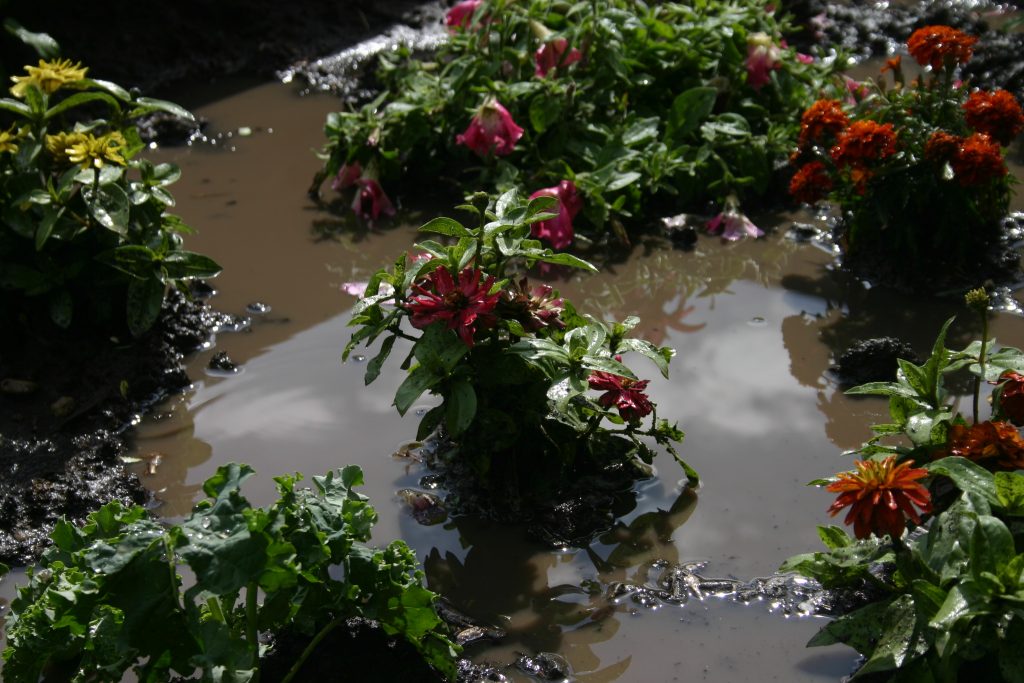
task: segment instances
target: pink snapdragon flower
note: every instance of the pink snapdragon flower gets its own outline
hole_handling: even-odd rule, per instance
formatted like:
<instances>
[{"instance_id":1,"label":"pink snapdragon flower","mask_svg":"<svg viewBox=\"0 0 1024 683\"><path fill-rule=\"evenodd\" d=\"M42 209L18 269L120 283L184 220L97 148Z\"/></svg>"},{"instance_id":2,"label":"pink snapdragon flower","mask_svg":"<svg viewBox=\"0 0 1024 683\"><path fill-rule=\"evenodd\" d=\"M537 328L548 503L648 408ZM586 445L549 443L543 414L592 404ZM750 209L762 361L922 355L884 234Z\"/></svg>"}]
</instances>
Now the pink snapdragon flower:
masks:
<instances>
[{"instance_id":1,"label":"pink snapdragon flower","mask_svg":"<svg viewBox=\"0 0 1024 683\"><path fill-rule=\"evenodd\" d=\"M748 37L748 53L746 64L748 75L747 81L751 88L758 90L770 81L769 72L781 66L781 48L774 43L768 34L761 32L755 32Z\"/></svg>"},{"instance_id":2,"label":"pink snapdragon flower","mask_svg":"<svg viewBox=\"0 0 1024 683\"><path fill-rule=\"evenodd\" d=\"M727 199L722 212L708 222L707 226L709 234L717 234L721 232L723 238L730 241L736 241L743 237L748 236L756 238L765 234L739 210L739 203L735 195L730 195Z\"/></svg>"},{"instance_id":3,"label":"pink snapdragon flower","mask_svg":"<svg viewBox=\"0 0 1024 683\"><path fill-rule=\"evenodd\" d=\"M546 77L551 70L557 68L564 68L581 60L583 55L578 49L569 47L568 39L560 37L545 42L535 53L535 76L542 78Z\"/></svg>"},{"instance_id":4,"label":"pink snapdragon flower","mask_svg":"<svg viewBox=\"0 0 1024 683\"><path fill-rule=\"evenodd\" d=\"M484 0L463 0L448 10L445 19L445 23L450 33L454 33L460 30L466 30L472 28L471 23L474 14Z\"/></svg>"},{"instance_id":5,"label":"pink snapdragon flower","mask_svg":"<svg viewBox=\"0 0 1024 683\"><path fill-rule=\"evenodd\" d=\"M563 180L556 186L541 189L535 192L530 196L530 200L543 196L555 197L558 201L558 213L556 217L532 224L531 232L534 237L549 242L554 249L563 249L573 242L574 234L572 222L582 207L582 199L579 195L575 184L569 180Z\"/></svg>"},{"instance_id":6,"label":"pink snapdragon flower","mask_svg":"<svg viewBox=\"0 0 1024 683\"><path fill-rule=\"evenodd\" d=\"M382 213L388 216L394 216L395 209L391 201L384 192L377 179L366 177L362 177L356 180L354 184L358 186L352 205L352 209L361 219L376 221Z\"/></svg>"},{"instance_id":7,"label":"pink snapdragon flower","mask_svg":"<svg viewBox=\"0 0 1024 683\"><path fill-rule=\"evenodd\" d=\"M456 136L456 143L466 146L481 157L487 157L492 153L498 156L508 155L512 152L516 143L523 135L523 129L515 123L508 111L495 98L488 98L475 114L465 132Z\"/></svg>"},{"instance_id":8,"label":"pink snapdragon flower","mask_svg":"<svg viewBox=\"0 0 1024 683\"><path fill-rule=\"evenodd\" d=\"M351 164L343 164L336 176L332 181L331 186L332 190L339 192L355 184L358 179L363 175L363 170L359 162L356 161Z\"/></svg>"}]
</instances>

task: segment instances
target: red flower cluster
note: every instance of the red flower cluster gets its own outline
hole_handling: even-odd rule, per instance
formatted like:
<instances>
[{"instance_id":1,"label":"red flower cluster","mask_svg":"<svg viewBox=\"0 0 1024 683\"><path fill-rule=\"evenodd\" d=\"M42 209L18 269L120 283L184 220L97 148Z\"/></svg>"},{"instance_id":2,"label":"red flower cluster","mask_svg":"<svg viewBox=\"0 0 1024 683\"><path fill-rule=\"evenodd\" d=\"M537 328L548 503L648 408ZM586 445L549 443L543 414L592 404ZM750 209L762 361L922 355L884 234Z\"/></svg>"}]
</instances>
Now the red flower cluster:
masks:
<instances>
[{"instance_id":1,"label":"red flower cluster","mask_svg":"<svg viewBox=\"0 0 1024 683\"><path fill-rule=\"evenodd\" d=\"M849 119L838 100L818 100L803 113L801 120L801 127L799 141L801 147L817 142L821 142L836 135L849 125Z\"/></svg>"},{"instance_id":2,"label":"red flower cluster","mask_svg":"<svg viewBox=\"0 0 1024 683\"><path fill-rule=\"evenodd\" d=\"M1000 412L1017 426L1024 426L1024 375L1008 369L1000 375L1001 384L998 396L998 403Z\"/></svg>"},{"instance_id":3,"label":"red flower cluster","mask_svg":"<svg viewBox=\"0 0 1024 683\"><path fill-rule=\"evenodd\" d=\"M485 158L492 154L502 156L512 153L516 142L522 137L524 130L515 123L507 109L493 98L489 98L477 111L464 133L456 135L456 144L465 145L481 157Z\"/></svg>"},{"instance_id":4,"label":"red flower cluster","mask_svg":"<svg viewBox=\"0 0 1024 683\"><path fill-rule=\"evenodd\" d=\"M948 450L951 455L964 457L990 470L1013 470L1024 468L1024 443L1016 427L1012 423L1001 421L985 421L971 426L953 425L950 429L947 445Z\"/></svg>"},{"instance_id":5,"label":"red flower cluster","mask_svg":"<svg viewBox=\"0 0 1024 683\"><path fill-rule=\"evenodd\" d=\"M907 41L907 46L910 53L921 66L930 66L934 69L940 69L947 61L951 64L964 64L971 59L973 45L977 42L978 38L947 26L934 25L924 27L915 31Z\"/></svg>"},{"instance_id":6,"label":"red flower cluster","mask_svg":"<svg viewBox=\"0 0 1024 683\"><path fill-rule=\"evenodd\" d=\"M552 287L546 284L538 285L531 288L528 284L527 279L523 278L518 282L513 282L511 288L501 292L497 311L503 319L519 321L527 331L536 332L545 327L564 329L566 324L559 318L564 306L564 301Z\"/></svg>"},{"instance_id":7,"label":"red flower cluster","mask_svg":"<svg viewBox=\"0 0 1024 683\"><path fill-rule=\"evenodd\" d=\"M932 133L925 145L924 150L924 156L928 160L938 164L944 164L951 161L958 153L964 138L939 130Z\"/></svg>"},{"instance_id":8,"label":"red flower cluster","mask_svg":"<svg viewBox=\"0 0 1024 683\"><path fill-rule=\"evenodd\" d=\"M982 91L973 91L962 105L967 123L978 132L988 134L1004 146L1008 146L1024 128L1024 112L1014 96L1005 90L1000 89L994 92Z\"/></svg>"},{"instance_id":9,"label":"red flower cluster","mask_svg":"<svg viewBox=\"0 0 1024 683\"><path fill-rule=\"evenodd\" d=\"M649 380L636 380L601 371L593 371L588 380L590 388L607 391L598 398L599 404L605 408L615 407L623 419L630 422L636 421L649 414L653 409L653 405L643 390L647 387Z\"/></svg>"},{"instance_id":10,"label":"red flower cluster","mask_svg":"<svg viewBox=\"0 0 1024 683\"><path fill-rule=\"evenodd\" d=\"M913 469L908 461L897 465L894 455L880 461L855 461L857 471L840 473L837 480L826 487L828 491L841 494L827 511L833 516L847 506L851 508L844 521L846 525L853 524L855 537L862 540L872 534L879 535L886 532L894 538L901 537L905 529L905 520L907 516L917 525L921 520L915 505L923 514L931 511L931 501L929 491L917 481L929 475L926 469Z\"/></svg>"},{"instance_id":11,"label":"red flower cluster","mask_svg":"<svg viewBox=\"0 0 1024 683\"><path fill-rule=\"evenodd\" d=\"M813 161L803 165L792 178L789 187L790 194L799 202L811 204L824 198L833 187L833 183L827 172L825 165L820 161Z\"/></svg>"},{"instance_id":12,"label":"red flower cluster","mask_svg":"<svg viewBox=\"0 0 1024 683\"><path fill-rule=\"evenodd\" d=\"M481 283L483 272L479 269L467 267L454 279L446 267L441 267L431 273L422 284L414 284L412 288L421 295L412 298L406 307L410 314L410 322L416 329L422 329L435 322L442 321L455 331L466 346L472 348L474 344L474 335L478 326L485 328L493 327L498 322L493 312L501 293L488 294L496 279L492 276Z\"/></svg>"},{"instance_id":13,"label":"red flower cluster","mask_svg":"<svg viewBox=\"0 0 1024 683\"><path fill-rule=\"evenodd\" d=\"M893 155L896 150L896 133L892 124L883 124L870 120L860 120L854 122L839 135L836 146L831 149L831 157L838 166L865 164L865 162L883 159Z\"/></svg>"},{"instance_id":14,"label":"red flower cluster","mask_svg":"<svg viewBox=\"0 0 1024 683\"><path fill-rule=\"evenodd\" d=\"M1008 171L1003 159L1000 146L987 135L980 133L975 133L964 140L955 156L950 162L956 177L961 186L966 187L981 185L993 180L1007 175Z\"/></svg>"},{"instance_id":15,"label":"red flower cluster","mask_svg":"<svg viewBox=\"0 0 1024 683\"><path fill-rule=\"evenodd\" d=\"M549 72L554 69L563 69L581 60L583 55L575 46L571 49L566 38L556 38L543 44L535 53L535 75L541 78L546 77Z\"/></svg>"}]
</instances>

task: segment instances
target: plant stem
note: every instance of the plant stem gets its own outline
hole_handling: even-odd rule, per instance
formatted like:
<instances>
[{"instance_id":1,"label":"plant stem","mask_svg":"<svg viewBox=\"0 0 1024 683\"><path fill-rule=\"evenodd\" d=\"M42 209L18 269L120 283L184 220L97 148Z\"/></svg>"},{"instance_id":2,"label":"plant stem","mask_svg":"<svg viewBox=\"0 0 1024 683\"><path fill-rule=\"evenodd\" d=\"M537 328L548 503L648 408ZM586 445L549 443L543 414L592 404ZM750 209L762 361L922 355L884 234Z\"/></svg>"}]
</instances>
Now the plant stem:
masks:
<instances>
[{"instance_id":1,"label":"plant stem","mask_svg":"<svg viewBox=\"0 0 1024 683\"><path fill-rule=\"evenodd\" d=\"M252 683L259 683L260 679L259 647L258 636L258 615L257 611L258 605L257 601L258 597L258 587L257 582L253 581L246 586L246 639L249 649L253 656L254 672Z\"/></svg>"},{"instance_id":2,"label":"plant stem","mask_svg":"<svg viewBox=\"0 0 1024 683\"><path fill-rule=\"evenodd\" d=\"M170 585L173 592L174 598L175 606L180 608L181 606L179 599L180 597L178 587L179 583L176 568L175 556L169 538L165 533L164 538L164 544L167 555L167 562L171 581Z\"/></svg>"},{"instance_id":3,"label":"plant stem","mask_svg":"<svg viewBox=\"0 0 1024 683\"><path fill-rule=\"evenodd\" d=\"M980 377L975 376L973 402L973 420L976 425L978 423L980 387L985 378L986 372L986 364L988 333L988 318L987 309L980 314L982 319L982 337L979 357L980 373Z\"/></svg>"},{"instance_id":4,"label":"plant stem","mask_svg":"<svg viewBox=\"0 0 1024 683\"><path fill-rule=\"evenodd\" d=\"M326 625L317 633L294 663L285 676L280 683L290 683L314 650L318 645L327 635L344 621L344 617L338 617Z\"/></svg>"}]
</instances>

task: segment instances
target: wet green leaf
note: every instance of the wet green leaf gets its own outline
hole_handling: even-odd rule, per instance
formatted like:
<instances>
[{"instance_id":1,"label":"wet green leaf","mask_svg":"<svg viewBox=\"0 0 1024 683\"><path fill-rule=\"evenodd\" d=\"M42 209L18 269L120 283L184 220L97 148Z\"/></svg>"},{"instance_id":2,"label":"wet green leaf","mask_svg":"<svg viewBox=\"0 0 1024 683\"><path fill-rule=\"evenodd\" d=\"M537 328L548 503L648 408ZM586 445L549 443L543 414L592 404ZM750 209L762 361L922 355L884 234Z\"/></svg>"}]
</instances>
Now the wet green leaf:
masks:
<instances>
[{"instance_id":1,"label":"wet green leaf","mask_svg":"<svg viewBox=\"0 0 1024 683\"><path fill-rule=\"evenodd\" d=\"M159 315L166 287L158 277L153 276L143 279L132 279L129 284L127 302L127 321L129 329L134 336L139 337L152 327Z\"/></svg>"}]
</instances>

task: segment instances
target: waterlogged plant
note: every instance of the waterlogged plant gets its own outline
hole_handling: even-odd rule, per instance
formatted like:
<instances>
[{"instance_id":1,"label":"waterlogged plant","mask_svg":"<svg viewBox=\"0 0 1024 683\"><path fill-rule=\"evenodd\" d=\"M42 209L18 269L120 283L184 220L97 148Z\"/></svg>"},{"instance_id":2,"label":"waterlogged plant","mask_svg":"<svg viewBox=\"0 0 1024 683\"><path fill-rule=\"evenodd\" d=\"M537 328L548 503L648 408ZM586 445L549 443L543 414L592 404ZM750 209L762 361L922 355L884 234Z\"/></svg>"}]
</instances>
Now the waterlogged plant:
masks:
<instances>
[{"instance_id":1,"label":"waterlogged plant","mask_svg":"<svg viewBox=\"0 0 1024 683\"><path fill-rule=\"evenodd\" d=\"M380 270L369 280L363 297L355 306L350 324L357 327L344 352L345 359L360 344L370 345L382 338L380 353L367 363L366 384L373 383L399 338L412 343L402 367L410 371L396 393L394 404L403 416L426 393L438 395L443 402L424 414L417 433L422 440L438 429L448 438L445 462L469 470L486 490L504 500L536 497L547 501L582 476L653 461L654 452L642 437L651 437L672 453L695 484L698 475L680 459L673 446L684 434L658 415L646 392L647 380L640 379L621 360L624 354L636 353L652 361L666 377L673 351L627 335L639 321L636 317L610 324L580 314L548 285L530 285L524 274L527 267L545 263L594 270L591 265L569 254L552 252L530 236L531 228L557 219L561 200L543 195L526 201L513 189L491 204L483 193L461 208L475 217L476 225L470 228L451 218L435 218L419 230L447 237L447 244L431 239L418 243L416 256L402 254L391 269Z\"/></svg>"},{"instance_id":2,"label":"waterlogged plant","mask_svg":"<svg viewBox=\"0 0 1024 683\"><path fill-rule=\"evenodd\" d=\"M776 162L786 158L796 140L799 115L842 60L819 61L787 47L782 37L788 26L765 2L641 3L616 0L573 2L471 0L456 4L446 16L450 38L428 61L405 49L383 55L376 75L383 92L364 106L329 115L326 125L325 165L312 190L331 176L335 188L349 187L356 179L379 188L392 181L449 179L504 191L517 186L533 191L571 183L590 233L611 230L624 239L623 221L659 211L703 210L709 200L725 207L719 221L728 240L760 233L744 224L739 207L743 199L764 197L772 187ZM365 218L378 218L356 194L354 210ZM550 245L560 248L574 237L570 229Z\"/></svg>"},{"instance_id":3,"label":"waterlogged plant","mask_svg":"<svg viewBox=\"0 0 1024 683\"><path fill-rule=\"evenodd\" d=\"M945 26L927 26L913 33L907 43L910 54L927 72L908 83L898 56L887 61L881 78L853 87L848 101L821 99L804 112L794 162L798 167L789 188L796 200L811 203L827 197L841 206L845 215L837 233L846 265L904 284L934 286L935 263L944 263L944 277L954 282L975 280L978 268L990 270L1001 256L1002 220L1007 212L1013 178L1008 172L1002 152L1024 128L1024 114L1012 93L975 90L956 79L957 69L970 59L976 38ZM891 72L893 83L887 86L885 72Z\"/></svg>"},{"instance_id":4,"label":"waterlogged plant","mask_svg":"<svg viewBox=\"0 0 1024 683\"><path fill-rule=\"evenodd\" d=\"M190 680L259 683L262 659L274 653L261 634L297 638L309 643L281 682L292 681L323 638L353 615L378 620L386 633L401 635L439 671L454 680L454 648L433 608L434 594L424 588L415 554L400 540L378 550L365 545L377 515L364 496L353 490L364 482L361 470L354 465L312 479L316 490L296 489L300 475L276 477L279 500L268 508L252 508L239 489L253 471L247 465L224 465L203 485L207 497L182 524L166 526L151 518L144 508L110 503L89 516L83 528L60 521L52 534L54 544L29 573L30 583L21 589L7 616L3 674L9 683L36 683L44 672L65 671L70 680L117 683L131 669L141 681L168 681L173 673ZM179 571L187 566L196 582L185 591Z\"/></svg>"},{"instance_id":5,"label":"waterlogged plant","mask_svg":"<svg viewBox=\"0 0 1024 683\"><path fill-rule=\"evenodd\" d=\"M178 167L165 163L155 165L136 156L143 146L133 119L159 110L192 120L192 114L172 103L134 95L115 84L87 77L87 68L65 59L40 60L36 66L25 66L25 74L14 76L9 98L0 99L0 318L10 323L22 316L34 322L42 310L58 327L67 328L76 320L107 333L125 325L137 336L156 322L167 286L181 286L185 280L215 276L221 268L210 258L182 249L182 236L192 231L178 217L168 212L175 202L167 188L181 176Z\"/></svg>"},{"instance_id":6,"label":"waterlogged plant","mask_svg":"<svg viewBox=\"0 0 1024 683\"><path fill-rule=\"evenodd\" d=\"M1024 681L1024 659L1018 647L1024 634L1024 525L1024 442L1018 428L1024 424L1020 397L1024 394L1024 353L1014 347L996 349L994 340L983 339L958 352L945 348L946 321L928 360L920 366L901 360L897 382L877 382L852 389L849 393L889 396L892 423L874 426L875 437L857 452L856 470L814 482L839 495L829 510L834 516L848 509L845 522L854 526L854 539L835 526L819 528L819 535L829 550L792 557L781 567L819 580L826 588L866 591L874 599L827 625L808 643L812 646L846 643L866 658L855 678L874 676L871 680L952 682L963 679ZM976 377L973 422L958 413L943 386L944 375L965 368ZM977 394L982 382L994 383L992 419L979 422ZM981 289L968 294L968 303L986 320L987 295ZM898 435L902 443L886 444L881 440Z\"/></svg>"}]
</instances>

